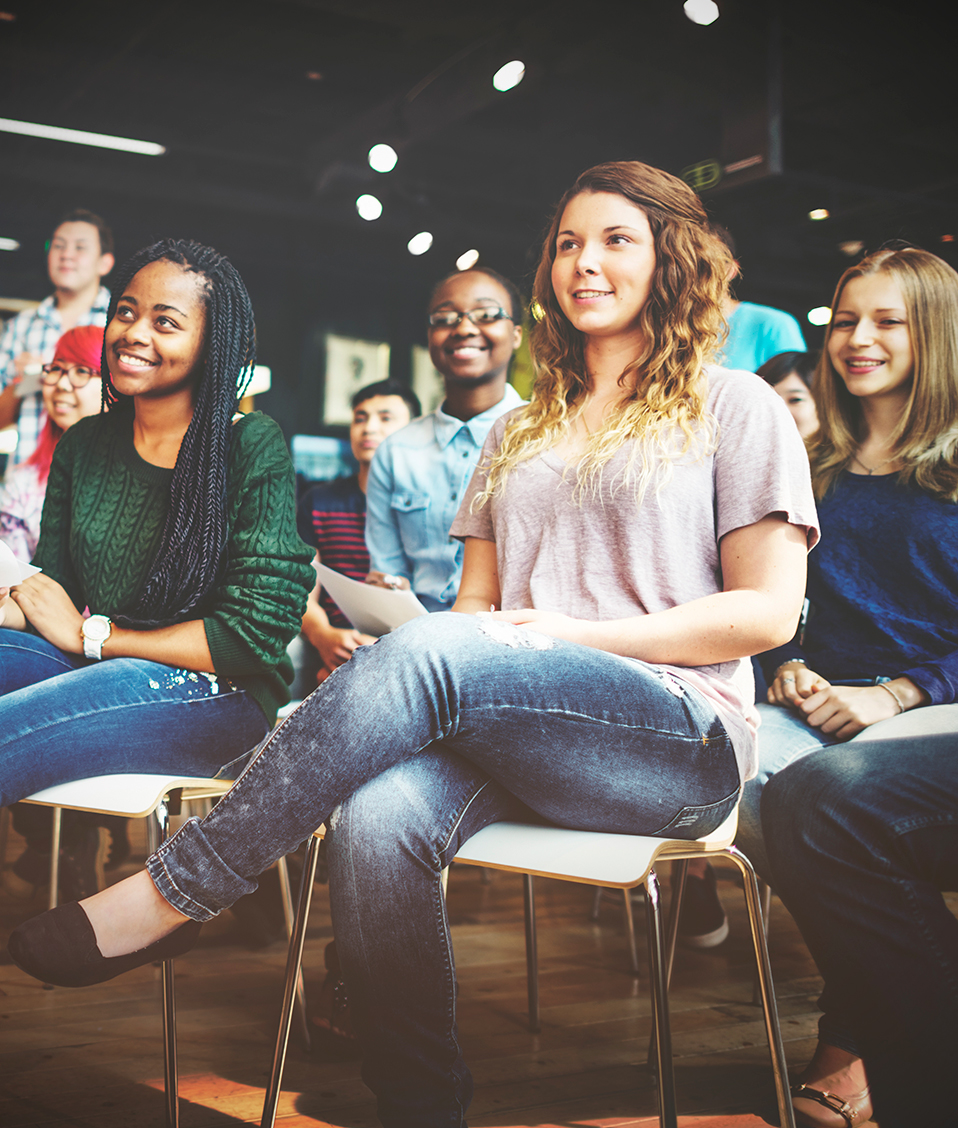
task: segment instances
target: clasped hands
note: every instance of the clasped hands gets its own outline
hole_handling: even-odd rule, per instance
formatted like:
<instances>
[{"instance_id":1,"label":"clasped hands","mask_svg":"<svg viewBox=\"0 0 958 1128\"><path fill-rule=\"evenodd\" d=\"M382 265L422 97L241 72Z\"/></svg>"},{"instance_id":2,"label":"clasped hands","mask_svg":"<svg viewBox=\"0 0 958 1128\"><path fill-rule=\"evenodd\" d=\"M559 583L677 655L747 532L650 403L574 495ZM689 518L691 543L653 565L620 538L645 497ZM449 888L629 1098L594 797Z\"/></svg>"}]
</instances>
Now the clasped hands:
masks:
<instances>
[{"instance_id":1,"label":"clasped hands","mask_svg":"<svg viewBox=\"0 0 958 1128\"><path fill-rule=\"evenodd\" d=\"M767 695L768 702L773 705L790 706L797 710L809 725L841 740L849 739L873 724L897 715L900 711L895 697L880 685L866 686L835 686L803 664L791 662L779 667Z\"/></svg>"},{"instance_id":2,"label":"clasped hands","mask_svg":"<svg viewBox=\"0 0 958 1128\"><path fill-rule=\"evenodd\" d=\"M40 573L12 588L0 588L0 625L5 621L13 627L18 626L9 612L11 602L19 609L23 616L46 640L66 653L79 655L83 653L81 631L83 617L63 587L56 581Z\"/></svg>"}]
</instances>

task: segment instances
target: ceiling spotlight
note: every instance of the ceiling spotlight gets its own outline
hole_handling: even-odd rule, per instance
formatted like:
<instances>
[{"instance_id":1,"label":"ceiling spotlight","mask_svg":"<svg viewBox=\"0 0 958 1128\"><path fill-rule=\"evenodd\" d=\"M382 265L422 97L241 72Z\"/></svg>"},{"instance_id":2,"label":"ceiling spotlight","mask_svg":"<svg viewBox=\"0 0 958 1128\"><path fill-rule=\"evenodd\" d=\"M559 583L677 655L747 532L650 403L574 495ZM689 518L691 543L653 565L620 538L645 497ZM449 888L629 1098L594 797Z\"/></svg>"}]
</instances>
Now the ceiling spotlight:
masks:
<instances>
[{"instance_id":1,"label":"ceiling spotlight","mask_svg":"<svg viewBox=\"0 0 958 1128\"><path fill-rule=\"evenodd\" d=\"M468 270L476 264L480 256L479 251L471 248L458 257L455 264L458 270L463 271Z\"/></svg>"},{"instance_id":2,"label":"ceiling spotlight","mask_svg":"<svg viewBox=\"0 0 958 1128\"><path fill-rule=\"evenodd\" d=\"M689 20L699 25L708 26L717 20L720 13L717 4L712 0L685 0L683 7L684 12Z\"/></svg>"},{"instance_id":3,"label":"ceiling spotlight","mask_svg":"<svg viewBox=\"0 0 958 1128\"><path fill-rule=\"evenodd\" d=\"M940 242L945 243L950 243L955 241L955 236L952 234L944 234L940 236Z\"/></svg>"},{"instance_id":4,"label":"ceiling spotlight","mask_svg":"<svg viewBox=\"0 0 958 1128\"><path fill-rule=\"evenodd\" d=\"M827 325L831 318L831 307L821 306L809 310L806 316L809 323L816 326L820 326Z\"/></svg>"},{"instance_id":5,"label":"ceiling spotlight","mask_svg":"<svg viewBox=\"0 0 958 1128\"><path fill-rule=\"evenodd\" d=\"M17 19L16 14L8 11L0 11L0 21L7 22L13 22Z\"/></svg>"},{"instance_id":6,"label":"ceiling spotlight","mask_svg":"<svg viewBox=\"0 0 958 1128\"><path fill-rule=\"evenodd\" d=\"M306 71L306 79L312 81L322 81L324 76L321 71L315 70Z\"/></svg>"},{"instance_id":7,"label":"ceiling spotlight","mask_svg":"<svg viewBox=\"0 0 958 1128\"><path fill-rule=\"evenodd\" d=\"M864 242L859 240L848 240L838 244L839 250L848 257L853 257L861 252L864 248Z\"/></svg>"},{"instance_id":8,"label":"ceiling spotlight","mask_svg":"<svg viewBox=\"0 0 958 1128\"><path fill-rule=\"evenodd\" d=\"M9 251L15 251L20 248L20 244L17 240L10 238L0 238L0 250Z\"/></svg>"},{"instance_id":9,"label":"ceiling spotlight","mask_svg":"<svg viewBox=\"0 0 958 1128\"><path fill-rule=\"evenodd\" d=\"M372 146L368 153L368 163L373 170L382 173L386 173L395 168L398 161L398 153L388 144L381 143Z\"/></svg>"},{"instance_id":10,"label":"ceiling spotlight","mask_svg":"<svg viewBox=\"0 0 958 1128\"><path fill-rule=\"evenodd\" d=\"M430 249L433 243L433 236L430 232L424 231L417 234L410 239L407 245L407 249L412 255L417 256L424 254Z\"/></svg>"},{"instance_id":11,"label":"ceiling spotlight","mask_svg":"<svg viewBox=\"0 0 958 1128\"><path fill-rule=\"evenodd\" d=\"M513 60L500 67L493 76L492 83L495 89L502 92L508 91L516 86L523 80L525 73L524 63L518 60Z\"/></svg>"},{"instance_id":12,"label":"ceiling spotlight","mask_svg":"<svg viewBox=\"0 0 958 1128\"><path fill-rule=\"evenodd\" d=\"M545 315L545 311L537 299L533 299L530 305L529 309L532 316L536 322L541 321Z\"/></svg>"},{"instance_id":13,"label":"ceiling spotlight","mask_svg":"<svg viewBox=\"0 0 958 1128\"><path fill-rule=\"evenodd\" d=\"M358 197L355 204L357 212L363 220L372 221L378 219L381 215L383 211L383 206L378 198L370 194L363 194Z\"/></svg>"},{"instance_id":14,"label":"ceiling spotlight","mask_svg":"<svg viewBox=\"0 0 958 1128\"><path fill-rule=\"evenodd\" d=\"M815 221L825 220L831 215L827 208L817 208L810 211L808 214L809 219Z\"/></svg>"},{"instance_id":15,"label":"ceiling spotlight","mask_svg":"<svg viewBox=\"0 0 958 1128\"><path fill-rule=\"evenodd\" d=\"M0 118L0 131L23 135L138 153L146 155L160 155L166 152L165 147L155 143L90 132Z\"/></svg>"}]
</instances>

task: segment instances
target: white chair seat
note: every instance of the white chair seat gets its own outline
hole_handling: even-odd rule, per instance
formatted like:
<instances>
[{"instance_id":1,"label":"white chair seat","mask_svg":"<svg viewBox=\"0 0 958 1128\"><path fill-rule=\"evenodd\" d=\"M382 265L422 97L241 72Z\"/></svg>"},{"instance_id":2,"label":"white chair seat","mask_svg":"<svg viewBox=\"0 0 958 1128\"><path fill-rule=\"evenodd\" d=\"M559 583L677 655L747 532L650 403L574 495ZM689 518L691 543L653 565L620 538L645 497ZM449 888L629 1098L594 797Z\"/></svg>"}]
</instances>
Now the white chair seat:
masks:
<instances>
[{"instance_id":1,"label":"white chair seat","mask_svg":"<svg viewBox=\"0 0 958 1128\"><path fill-rule=\"evenodd\" d=\"M653 864L666 858L721 851L732 844L737 828L737 809L719 828L701 839L689 841L576 830L510 822L493 823L473 835L456 854L456 862L615 888L631 888L644 882Z\"/></svg>"},{"instance_id":2,"label":"white chair seat","mask_svg":"<svg viewBox=\"0 0 958 1128\"><path fill-rule=\"evenodd\" d=\"M143 818L152 813L170 792L182 789L184 799L214 798L223 795L232 785L232 781L195 777L153 774L115 774L98 776L59 784L35 793L22 801L29 803L136 818Z\"/></svg>"}]
</instances>

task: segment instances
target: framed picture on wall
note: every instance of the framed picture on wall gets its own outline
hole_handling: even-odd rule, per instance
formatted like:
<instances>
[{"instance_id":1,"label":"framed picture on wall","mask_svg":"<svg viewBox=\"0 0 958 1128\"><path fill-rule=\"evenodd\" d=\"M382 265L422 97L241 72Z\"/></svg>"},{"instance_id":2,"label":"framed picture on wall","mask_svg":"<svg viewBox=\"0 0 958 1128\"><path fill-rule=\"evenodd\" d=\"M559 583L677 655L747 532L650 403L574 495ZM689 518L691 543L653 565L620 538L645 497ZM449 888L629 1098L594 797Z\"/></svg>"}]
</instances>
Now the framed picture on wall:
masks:
<instances>
[{"instance_id":1,"label":"framed picture on wall","mask_svg":"<svg viewBox=\"0 0 958 1128\"><path fill-rule=\"evenodd\" d=\"M423 414L427 414L435 410L443 401L445 394L444 384L441 376L433 365L428 350L424 347L415 344L412 348L412 388L421 402Z\"/></svg>"},{"instance_id":2,"label":"framed picture on wall","mask_svg":"<svg viewBox=\"0 0 958 1128\"><path fill-rule=\"evenodd\" d=\"M324 398L322 422L328 425L342 424L349 425L352 420L351 398L354 393L366 385L389 378L389 344L327 334L325 338L326 361Z\"/></svg>"}]
</instances>

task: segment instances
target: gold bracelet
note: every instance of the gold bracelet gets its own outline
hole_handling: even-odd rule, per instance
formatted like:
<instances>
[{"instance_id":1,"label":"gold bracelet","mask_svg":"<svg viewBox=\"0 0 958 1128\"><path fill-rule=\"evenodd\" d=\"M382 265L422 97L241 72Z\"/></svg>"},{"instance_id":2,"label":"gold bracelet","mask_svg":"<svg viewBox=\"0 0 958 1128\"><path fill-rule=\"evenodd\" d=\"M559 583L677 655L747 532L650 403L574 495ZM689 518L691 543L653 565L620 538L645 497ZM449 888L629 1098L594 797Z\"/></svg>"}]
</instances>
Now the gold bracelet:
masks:
<instances>
[{"instance_id":1,"label":"gold bracelet","mask_svg":"<svg viewBox=\"0 0 958 1128\"><path fill-rule=\"evenodd\" d=\"M888 682L879 682L878 685L890 694L898 705L900 713L904 713L906 711L906 707L898 695Z\"/></svg>"}]
</instances>

